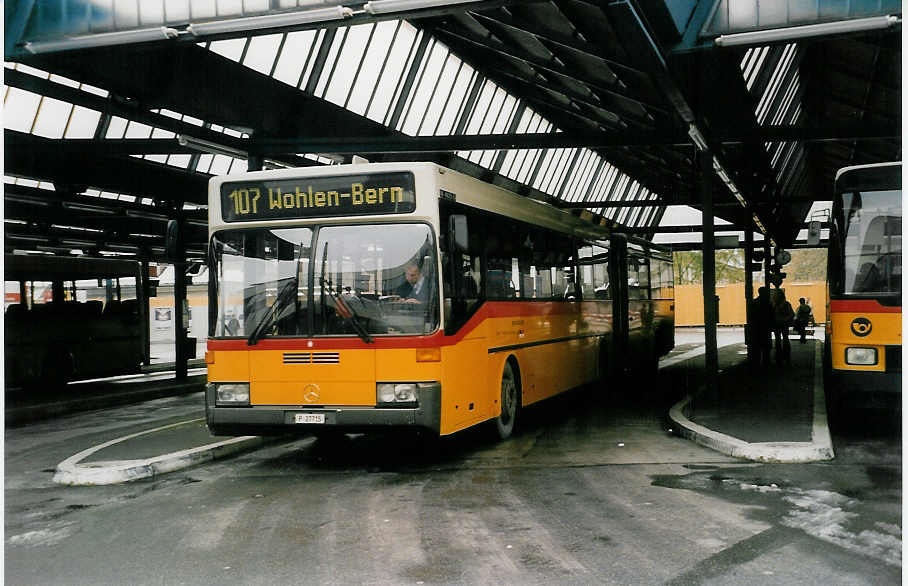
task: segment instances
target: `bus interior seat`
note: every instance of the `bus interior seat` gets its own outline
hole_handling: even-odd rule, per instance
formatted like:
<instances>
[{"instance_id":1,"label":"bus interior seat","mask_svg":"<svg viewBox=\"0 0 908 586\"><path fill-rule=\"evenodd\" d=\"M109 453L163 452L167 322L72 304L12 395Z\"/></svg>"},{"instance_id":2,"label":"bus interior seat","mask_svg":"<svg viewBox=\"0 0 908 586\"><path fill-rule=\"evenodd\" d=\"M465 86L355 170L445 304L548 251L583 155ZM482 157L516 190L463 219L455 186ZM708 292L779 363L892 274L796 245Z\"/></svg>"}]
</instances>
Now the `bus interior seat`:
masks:
<instances>
[{"instance_id":1,"label":"bus interior seat","mask_svg":"<svg viewBox=\"0 0 908 586\"><path fill-rule=\"evenodd\" d=\"M464 281L463 283L464 289L462 293L464 298L473 299L478 298L478 287L476 282L472 274L468 270L464 276Z\"/></svg>"},{"instance_id":2,"label":"bus interior seat","mask_svg":"<svg viewBox=\"0 0 908 586\"><path fill-rule=\"evenodd\" d=\"M120 313L123 315L138 315L139 311L138 300L136 299L127 299L120 302L121 306Z\"/></svg>"},{"instance_id":3,"label":"bus interior seat","mask_svg":"<svg viewBox=\"0 0 908 586\"><path fill-rule=\"evenodd\" d=\"M112 315L116 315L120 313L120 306L121 302L117 300L109 300L103 309L103 315L106 316Z\"/></svg>"},{"instance_id":4,"label":"bus interior seat","mask_svg":"<svg viewBox=\"0 0 908 586\"><path fill-rule=\"evenodd\" d=\"M504 271L500 270L489 270L487 276L488 280L487 287L489 297L495 298L496 297L504 297L506 293L505 278Z\"/></svg>"},{"instance_id":5,"label":"bus interior seat","mask_svg":"<svg viewBox=\"0 0 908 586\"><path fill-rule=\"evenodd\" d=\"M874 262L866 262L862 264L854 282L854 290L858 292L863 292L876 291L880 286L881 275L879 269Z\"/></svg>"},{"instance_id":6,"label":"bus interior seat","mask_svg":"<svg viewBox=\"0 0 908 586\"><path fill-rule=\"evenodd\" d=\"M82 314L86 316L94 318L102 316L103 304L100 300L87 300L82 306Z\"/></svg>"},{"instance_id":7,"label":"bus interior seat","mask_svg":"<svg viewBox=\"0 0 908 586\"><path fill-rule=\"evenodd\" d=\"M16 303L8 306L5 311L5 319L13 319L22 318L26 316L28 312L27 306L22 304Z\"/></svg>"}]
</instances>

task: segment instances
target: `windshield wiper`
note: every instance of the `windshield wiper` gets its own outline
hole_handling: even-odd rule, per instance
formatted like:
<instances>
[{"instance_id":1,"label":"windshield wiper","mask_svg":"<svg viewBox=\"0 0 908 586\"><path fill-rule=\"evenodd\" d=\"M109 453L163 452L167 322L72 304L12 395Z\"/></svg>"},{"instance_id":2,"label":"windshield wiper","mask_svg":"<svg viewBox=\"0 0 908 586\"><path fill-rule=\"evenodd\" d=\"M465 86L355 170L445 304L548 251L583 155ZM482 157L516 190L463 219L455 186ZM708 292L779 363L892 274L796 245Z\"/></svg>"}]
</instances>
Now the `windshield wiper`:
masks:
<instances>
[{"instance_id":1,"label":"windshield wiper","mask_svg":"<svg viewBox=\"0 0 908 586\"><path fill-rule=\"evenodd\" d=\"M279 309L285 305L289 300L295 298L298 288L297 279L292 279L284 283L273 304L261 321L259 322L251 333L247 341L247 345L255 345L259 339L263 336L268 327L273 323Z\"/></svg>"},{"instance_id":2,"label":"windshield wiper","mask_svg":"<svg viewBox=\"0 0 908 586\"><path fill-rule=\"evenodd\" d=\"M279 309L286 305L291 300L296 300L298 296L299 278L299 271L304 247L301 241L295 264L294 276L284 283L271 307L264 317L256 326L247 340L247 345L251 346L256 344L264 334L267 329L274 321Z\"/></svg>"},{"instance_id":3,"label":"windshield wiper","mask_svg":"<svg viewBox=\"0 0 908 586\"><path fill-rule=\"evenodd\" d=\"M358 319L355 310L334 291L331 281L323 278L321 280L322 291L328 293L334 303L336 311L339 315L351 324L357 335L367 343L373 343L373 339L366 330Z\"/></svg>"}]
</instances>

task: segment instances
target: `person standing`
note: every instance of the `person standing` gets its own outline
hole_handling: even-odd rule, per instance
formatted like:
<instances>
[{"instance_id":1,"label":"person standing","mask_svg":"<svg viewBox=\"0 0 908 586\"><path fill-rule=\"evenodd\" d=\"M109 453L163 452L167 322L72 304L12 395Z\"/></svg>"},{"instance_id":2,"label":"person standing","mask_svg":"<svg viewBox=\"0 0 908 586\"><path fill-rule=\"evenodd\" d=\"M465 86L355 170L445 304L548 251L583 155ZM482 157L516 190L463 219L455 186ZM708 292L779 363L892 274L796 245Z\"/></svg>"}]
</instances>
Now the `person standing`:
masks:
<instances>
[{"instance_id":1,"label":"person standing","mask_svg":"<svg viewBox=\"0 0 908 586\"><path fill-rule=\"evenodd\" d=\"M786 300L784 290L778 288L775 292L775 299L773 304L774 310L774 325L776 360L776 364L791 364L791 349L789 337L789 329L793 323L794 313L790 303Z\"/></svg>"},{"instance_id":2,"label":"person standing","mask_svg":"<svg viewBox=\"0 0 908 586\"><path fill-rule=\"evenodd\" d=\"M769 291L766 286L758 288L758 295L752 302L751 320L752 318L751 331L757 347L758 366L763 367L768 367L770 362L771 339L774 322L773 310L769 296Z\"/></svg>"},{"instance_id":3,"label":"person standing","mask_svg":"<svg viewBox=\"0 0 908 586\"><path fill-rule=\"evenodd\" d=\"M799 306L795 312L795 319L794 317L795 329L800 333L800 343L806 343L806 329L809 322L810 322L812 311L805 299L802 296L799 300Z\"/></svg>"}]
</instances>

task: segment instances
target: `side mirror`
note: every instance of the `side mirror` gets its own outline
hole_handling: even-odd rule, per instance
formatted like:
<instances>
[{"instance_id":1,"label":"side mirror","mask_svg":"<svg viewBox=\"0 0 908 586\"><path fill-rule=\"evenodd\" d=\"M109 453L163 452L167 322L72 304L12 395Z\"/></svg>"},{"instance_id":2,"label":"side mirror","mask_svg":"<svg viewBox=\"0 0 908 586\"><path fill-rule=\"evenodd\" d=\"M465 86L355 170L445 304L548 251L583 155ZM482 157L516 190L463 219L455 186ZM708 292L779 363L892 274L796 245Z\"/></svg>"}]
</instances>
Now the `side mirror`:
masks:
<instances>
[{"instance_id":1,"label":"side mirror","mask_svg":"<svg viewBox=\"0 0 908 586\"><path fill-rule=\"evenodd\" d=\"M467 219L465 215L459 214L449 216L449 231L450 244L453 250L458 251L466 251L468 248L468 234Z\"/></svg>"}]
</instances>

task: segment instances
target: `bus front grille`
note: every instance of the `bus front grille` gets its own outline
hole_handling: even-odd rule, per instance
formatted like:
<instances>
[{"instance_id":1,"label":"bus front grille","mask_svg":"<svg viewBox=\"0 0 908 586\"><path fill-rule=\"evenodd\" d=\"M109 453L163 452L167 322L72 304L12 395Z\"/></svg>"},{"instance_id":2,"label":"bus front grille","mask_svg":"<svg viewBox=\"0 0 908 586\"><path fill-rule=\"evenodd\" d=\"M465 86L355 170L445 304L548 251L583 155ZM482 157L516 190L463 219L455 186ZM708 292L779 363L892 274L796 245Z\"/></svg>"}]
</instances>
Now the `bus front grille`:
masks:
<instances>
[{"instance_id":1,"label":"bus front grille","mask_svg":"<svg viewBox=\"0 0 908 586\"><path fill-rule=\"evenodd\" d=\"M305 364L339 364L339 352L285 352L283 355L283 363L288 365Z\"/></svg>"}]
</instances>

